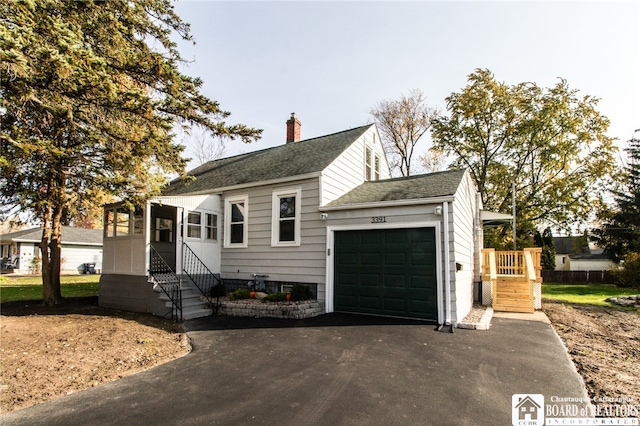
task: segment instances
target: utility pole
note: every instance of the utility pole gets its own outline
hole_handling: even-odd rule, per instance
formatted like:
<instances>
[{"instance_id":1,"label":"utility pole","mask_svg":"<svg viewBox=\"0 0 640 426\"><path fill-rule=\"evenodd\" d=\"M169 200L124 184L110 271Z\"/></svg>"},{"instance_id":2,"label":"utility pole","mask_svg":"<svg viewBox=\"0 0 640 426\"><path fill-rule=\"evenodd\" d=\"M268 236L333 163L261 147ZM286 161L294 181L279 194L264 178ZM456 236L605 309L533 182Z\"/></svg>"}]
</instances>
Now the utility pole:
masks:
<instances>
[{"instance_id":1,"label":"utility pole","mask_svg":"<svg viewBox=\"0 0 640 426\"><path fill-rule=\"evenodd\" d=\"M513 246L513 251L517 250L516 235L516 196L515 192L516 186L515 182L516 181L512 182L512 220Z\"/></svg>"}]
</instances>

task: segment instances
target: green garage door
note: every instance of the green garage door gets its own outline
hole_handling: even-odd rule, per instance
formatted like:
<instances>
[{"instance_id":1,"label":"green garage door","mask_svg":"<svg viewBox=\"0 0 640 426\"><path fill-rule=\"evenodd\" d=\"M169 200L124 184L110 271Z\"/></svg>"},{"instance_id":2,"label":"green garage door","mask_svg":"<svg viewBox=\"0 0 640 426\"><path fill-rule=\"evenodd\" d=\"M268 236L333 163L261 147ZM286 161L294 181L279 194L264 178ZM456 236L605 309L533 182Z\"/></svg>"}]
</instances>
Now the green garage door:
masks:
<instances>
[{"instance_id":1,"label":"green garage door","mask_svg":"<svg viewBox=\"0 0 640 426\"><path fill-rule=\"evenodd\" d=\"M335 232L334 260L334 310L340 312L350 312L425 319L437 321L436 241L435 236L435 228L413 228L409 229L387 229Z\"/></svg>"}]
</instances>

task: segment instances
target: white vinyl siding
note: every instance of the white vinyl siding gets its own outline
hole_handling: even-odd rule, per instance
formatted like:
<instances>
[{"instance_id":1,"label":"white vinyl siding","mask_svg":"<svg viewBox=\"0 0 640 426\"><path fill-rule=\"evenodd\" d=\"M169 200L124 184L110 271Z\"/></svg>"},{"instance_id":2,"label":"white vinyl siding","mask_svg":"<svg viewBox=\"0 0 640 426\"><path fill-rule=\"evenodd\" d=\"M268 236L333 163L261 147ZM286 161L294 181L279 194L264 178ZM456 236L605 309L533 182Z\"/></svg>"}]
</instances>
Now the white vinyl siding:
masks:
<instances>
[{"instance_id":1,"label":"white vinyl siding","mask_svg":"<svg viewBox=\"0 0 640 426\"><path fill-rule=\"evenodd\" d=\"M338 198L363 183L365 179L365 164L364 159L365 145L370 147L374 155L380 156L380 172L379 179L387 179L391 177L383 148L377 135L377 131L372 127L348 148L337 158L322 172L321 183L322 192L320 200L320 205L325 205Z\"/></svg>"},{"instance_id":2,"label":"white vinyl siding","mask_svg":"<svg viewBox=\"0 0 640 426\"><path fill-rule=\"evenodd\" d=\"M479 260L473 255L477 236L475 230L476 225L475 221L476 203L475 192L469 176L466 172L455 195L455 201L450 203L449 212L451 216L450 221L450 259L449 272L451 279L451 294L454 311L457 315L451 319L460 322L473 305L473 290L475 263ZM461 269L457 271L456 264L460 265Z\"/></svg>"},{"instance_id":3,"label":"white vinyl siding","mask_svg":"<svg viewBox=\"0 0 640 426\"><path fill-rule=\"evenodd\" d=\"M108 274L147 275L146 260L145 238L120 238L118 239L104 239L103 244L102 273Z\"/></svg>"},{"instance_id":4,"label":"white vinyl siding","mask_svg":"<svg viewBox=\"0 0 640 426\"><path fill-rule=\"evenodd\" d=\"M100 246L95 246L69 245L63 244L61 253L63 261L61 268L62 270L72 272L82 272L84 263L95 263L95 269L102 271L102 258L103 248Z\"/></svg>"},{"instance_id":5,"label":"white vinyl siding","mask_svg":"<svg viewBox=\"0 0 640 426\"><path fill-rule=\"evenodd\" d=\"M183 234L187 244L206 265L212 271L217 273L220 269L220 241L200 238L185 238L188 234L188 211L203 213L205 219L207 214L221 217L221 197L215 193L209 195L181 196L164 196L153 198L146 207L149 208L151 203L156 203L177 208L177 214L176 233L172 232L173 224L164 223L164 230L158 233L148 234L152 224L146 222L151 219L149 211L136 211L131 219L132 227L129 236L123 236L115 238L108 237L103 239L103 247L102 272L106 274L116 274L146 276L148 267L148 243L156 238L170 240L177 245L181 244ZM115 213L115 207L109 207L105 212L105 216L110 217L113 231L115 231L114 217ZM105 232L110 229L106 227Z\"/></svg>"}]
</instances>

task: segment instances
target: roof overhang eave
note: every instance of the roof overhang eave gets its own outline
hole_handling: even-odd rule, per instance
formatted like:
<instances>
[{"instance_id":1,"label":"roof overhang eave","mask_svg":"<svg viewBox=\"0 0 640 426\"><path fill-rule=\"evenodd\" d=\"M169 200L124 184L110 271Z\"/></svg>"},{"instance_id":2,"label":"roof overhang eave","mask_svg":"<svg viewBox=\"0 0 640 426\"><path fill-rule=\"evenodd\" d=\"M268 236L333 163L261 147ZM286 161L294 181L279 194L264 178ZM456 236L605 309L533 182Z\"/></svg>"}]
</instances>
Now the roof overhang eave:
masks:
<instances>
[{"instance_id":1,"label":"roof overhang eave","mask_svg":"<svg viewBox=\"0 0 640 426\"><path fill-rule=\"evenodd\" d=\"M494 227L503 225L511 223L513 219L513 215L483 210L480 211L480 216L483 226L488 227Z\"/></svg>"},{"instance_id":2,"label":"roof overhang eave","mask_svg":"<svg viewBox=\"0 0 640 426\"><path fill-rule=\"evenodd\" d=\"M248 188L269 185L273 185L297 181L317 178L321 176L321 172L312 172L307 174L291 176L290 177L274 179L265 181L259 181L240 184L214 188L196 191L177 194L167 194L162 196L183 196L206 195L219 195L225 192L245 189Z\"/></svg>"},{"instance_id":3,"label":"roof overhang eave","mask_svg":"<svg viewBox=\"0 0 640 426\"><path fill-rule=\"evenodd\" d=\"M347 210L366 209L385 207L393 207L419 205L436 204L447 202L451 202L455 201L455 196L451 195L449 196L445 196L425 198L400 200L372 202L331 206L320 206L319 211L323 212Z\"/></svg>"}]
</instances>

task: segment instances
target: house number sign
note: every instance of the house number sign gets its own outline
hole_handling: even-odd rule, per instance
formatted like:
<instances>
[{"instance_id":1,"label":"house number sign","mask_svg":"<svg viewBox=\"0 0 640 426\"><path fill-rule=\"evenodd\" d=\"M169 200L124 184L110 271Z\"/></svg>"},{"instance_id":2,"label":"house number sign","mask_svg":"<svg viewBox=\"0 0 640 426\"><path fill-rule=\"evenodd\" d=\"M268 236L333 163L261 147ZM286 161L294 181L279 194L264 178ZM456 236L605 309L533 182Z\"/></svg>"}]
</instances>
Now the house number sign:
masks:
<instances>
[{"instance_id":1,"label":"house number sign","mask_svg":"<svg viewBox=\"0 0 640 426\"><path fill-rule=\"evenodd\" d=\"M386 216L375 216L371 218L371 223L386 223Z\"/></svg>"}]
</instances>

